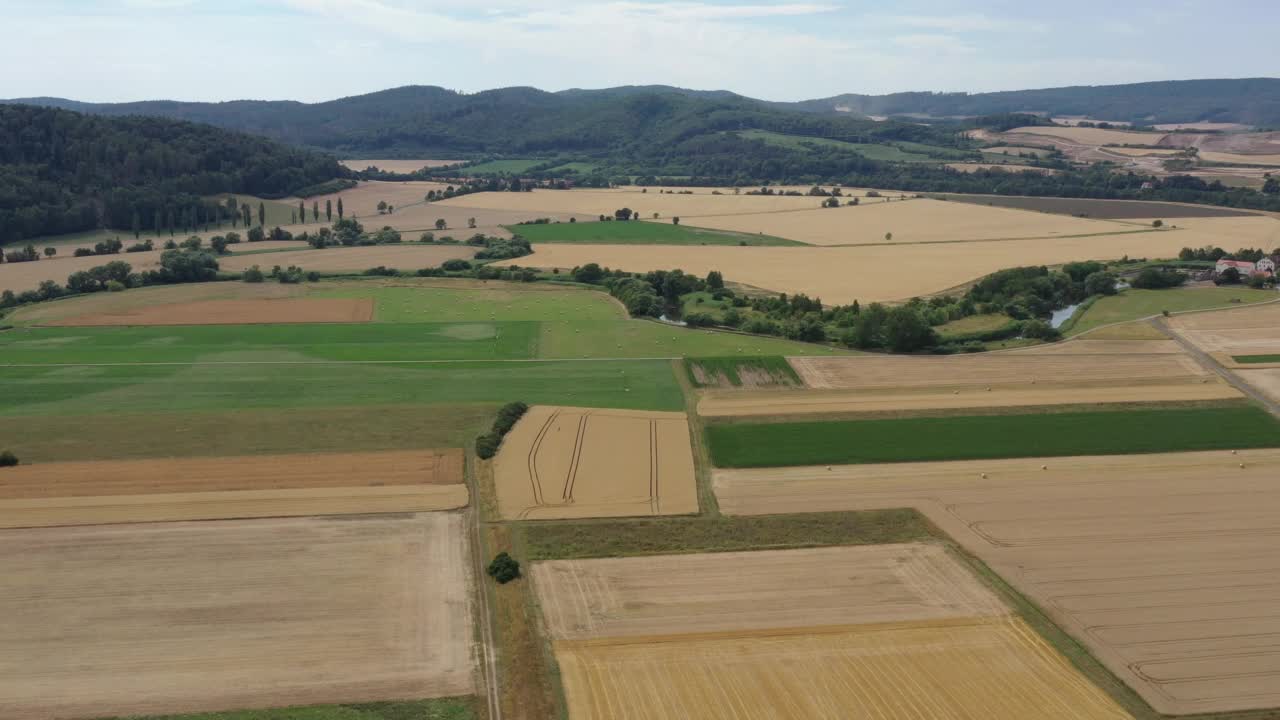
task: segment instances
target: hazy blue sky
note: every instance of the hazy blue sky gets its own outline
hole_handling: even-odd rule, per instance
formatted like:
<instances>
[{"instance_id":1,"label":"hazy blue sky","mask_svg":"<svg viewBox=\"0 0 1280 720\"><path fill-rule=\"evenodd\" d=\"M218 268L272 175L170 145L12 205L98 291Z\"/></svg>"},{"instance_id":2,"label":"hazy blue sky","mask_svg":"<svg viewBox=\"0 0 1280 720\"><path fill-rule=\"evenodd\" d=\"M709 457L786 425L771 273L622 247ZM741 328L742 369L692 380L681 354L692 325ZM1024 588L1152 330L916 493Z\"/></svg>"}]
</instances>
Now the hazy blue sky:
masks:
<instances>
[{"instance_id":1,"label":"hazy blue sky","mask_svg":"<svg viewBox=\"0 0 1280 720\"><path fill-rule=\"evenodd\" d=\"M1280 54L1276 42L1280 5L1276 0L1054 2L986 0L811 1L497 0L486 2L415 0L0 0L6 27L0 47L0 97L48 95L95 101L158 99L224 100L241 98L323 100L408 84L429 84L467 91L524 84L551 90L647 83L730 90L761 98L791 101L849 92L880 93L906 90L993 90L1190 78L1280 76Z\"/></svg>"}]
</instances>

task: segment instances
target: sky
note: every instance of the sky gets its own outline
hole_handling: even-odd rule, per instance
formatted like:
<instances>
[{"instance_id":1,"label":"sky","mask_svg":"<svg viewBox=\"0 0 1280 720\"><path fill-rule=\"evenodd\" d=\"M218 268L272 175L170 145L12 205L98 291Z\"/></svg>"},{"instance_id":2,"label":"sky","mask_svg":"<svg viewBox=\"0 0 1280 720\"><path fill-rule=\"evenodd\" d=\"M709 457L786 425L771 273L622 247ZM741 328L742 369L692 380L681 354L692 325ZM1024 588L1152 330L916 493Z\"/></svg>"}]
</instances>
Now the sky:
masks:
<instances>
[{"instance_id":1,"label":"sky","mask_svg":"<svg viewBox=\"0 0 1280 720\"><path fill-rule=\"evenodd\" d=\"M1280 76L1275 30L1280 24L1280 4L1272 0L1163 0L1040 2L909 0L678 0L494 0L483 3L429 0L0 0L6 30L0 51L0 98L54 96L86 101L282 99L316 102L406 85L436 85L465 92L524 85L553 90L647 84L729 90L761 99L790 101L853 93L878 94L902 91L985 91L1198 78Z\"/></svg>"}]
</instances>

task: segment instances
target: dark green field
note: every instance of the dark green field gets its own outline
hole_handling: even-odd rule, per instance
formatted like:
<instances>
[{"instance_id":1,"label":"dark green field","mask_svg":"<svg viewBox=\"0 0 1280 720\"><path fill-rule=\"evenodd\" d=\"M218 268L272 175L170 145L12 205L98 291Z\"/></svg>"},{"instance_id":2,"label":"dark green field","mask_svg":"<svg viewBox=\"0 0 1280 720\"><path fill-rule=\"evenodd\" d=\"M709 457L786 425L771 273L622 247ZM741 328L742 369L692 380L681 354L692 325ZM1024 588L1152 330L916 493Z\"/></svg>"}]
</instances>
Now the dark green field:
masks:
<instances>
[{"instance_id":1,"label":"dark green field","mask_svg":"<svg viewBox=\"0 0 1280 720\"><path fill-rule=\"evenodd\" d=\"M715 424L707 428L712 458L718 467L771 467L820 464L846 464L1055 456L1124 454L1280 446L1280 422L1259 408L1251 406L1206 408L1058 413L1042 415L1013 415L926 417L827 422Z\"/></svg>"},{"instance_id":2,"label":"dark green field","mask_svg":"<svg viewBox=\"0 0 1280 720\"><path fill-rule=\"evenodd\" d=\"M1259 355L1252 355L1232 356L1235 361L1242 364L1253 364L1280 363L1280 354L1263 354Z\"/></svg>"},{"instance_id":3,"label":"dark green field","mask_svg":"<svg viewBox=\"0 0 1280 720\"><path fill-rule=\"evenodd\" d=\"M534 244L545 243L701 245L797 246L805 243L770 236L704 229L671 223L669 219L658 222L588 222L521 225L508 226L509 231L524 237Z\"/></svg>"},{"instance_id":4,"label":"dark green field","mask_svg":"<svg viewBox=\"0 0 1280 720\"><path fill-rule=\"evenodd\" d=\"M911 542L932 536L931 525L916 511L909 508L871 511L753 516L709 516L565 522L529 522L518 525L517 534L522 550L529 560L568 559L705 552L718 552Z\"/></svg>"}]
</instances>

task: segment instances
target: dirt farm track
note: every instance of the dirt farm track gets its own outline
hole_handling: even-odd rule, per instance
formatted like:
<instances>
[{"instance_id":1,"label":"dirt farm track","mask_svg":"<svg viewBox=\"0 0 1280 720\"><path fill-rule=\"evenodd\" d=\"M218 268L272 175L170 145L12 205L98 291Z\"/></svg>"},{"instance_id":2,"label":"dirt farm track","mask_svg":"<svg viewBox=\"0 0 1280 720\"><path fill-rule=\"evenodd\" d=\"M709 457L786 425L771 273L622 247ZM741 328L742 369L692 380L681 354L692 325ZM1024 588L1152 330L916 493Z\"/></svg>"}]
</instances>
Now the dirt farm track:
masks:
<instances>
[{"instance_id":1,"label":"dirt farm track","mask_svg":"<svg viewBox=\"0 0 1280 720\"><path fill-rule=\"evenodd\" d=\"M1280 706L1280 653L1274 640L1280 633L1280 566L1276 563L1275 508L1280 506L1280 486L1275 482L1280 450L1093 457L715 471L713 482L721 509L728 514L761 514L911 506L921 509L931 520L1041 606L1159 712L1170 714L1240 710Z\"/></svg>"},{"instance_id":2,"label":"dirt farm track","mask_svg":"<svg viewBox=\"0 0 1280 720\"><path fill-rule=\"evenodd\" d=\"M464 695L474 692L469 568L463 517L455 512L337 519L307 518L11 530L0 531L0 648L0 718L92 718Z\"/></svg>"}]
</instances>

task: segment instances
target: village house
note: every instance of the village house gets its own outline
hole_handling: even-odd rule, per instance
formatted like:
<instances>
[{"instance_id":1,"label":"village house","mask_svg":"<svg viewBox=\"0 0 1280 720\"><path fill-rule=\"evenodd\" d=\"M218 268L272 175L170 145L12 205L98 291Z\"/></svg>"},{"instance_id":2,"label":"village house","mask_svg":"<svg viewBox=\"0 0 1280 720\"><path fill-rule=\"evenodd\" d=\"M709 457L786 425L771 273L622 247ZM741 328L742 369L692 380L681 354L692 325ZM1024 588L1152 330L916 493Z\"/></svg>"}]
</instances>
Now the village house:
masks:
<instances>
[{"instance_id":1,"label":"village house","mask_svg":"<svg viewBox=\"0 0 1280 720\"><path fill-rule=\"evenodd\" d=\"M1280 262L1280 255L1265 257L1258 261L1255 266L1257 272L1265 274L1274 278L1276 272L1277 266Z\"/></svg>"},{"instance_id":2,"label":"village house","mask_svg":"<svg viewBox=\"0 0 1280 720\"><path fill-rule=\"evenodd\" d=\"M1216 264L1214 272L1220 275L1230 268L1235 268L1241 277L1250 277L1257 269L1256 264L1252 262L1226 259L1219 259Z\"/></svg>"}]
</instances>

